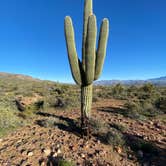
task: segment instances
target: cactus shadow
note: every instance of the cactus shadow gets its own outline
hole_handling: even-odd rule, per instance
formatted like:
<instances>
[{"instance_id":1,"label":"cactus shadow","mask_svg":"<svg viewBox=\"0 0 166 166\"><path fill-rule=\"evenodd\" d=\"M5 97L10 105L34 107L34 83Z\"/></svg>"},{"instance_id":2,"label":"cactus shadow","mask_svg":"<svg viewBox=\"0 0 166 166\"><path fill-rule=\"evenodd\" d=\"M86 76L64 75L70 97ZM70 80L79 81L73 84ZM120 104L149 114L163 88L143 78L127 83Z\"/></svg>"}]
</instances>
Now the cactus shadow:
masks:
<instances>
[{"instance_id":1,"label":"cactus shadow","mask_svg":"<svg viewBox=\"0 0 166 166\"><path fill-rule=\"evenodd\" d=\"M44 117L52 117L56 119L59 119L59 121L57 121L54 123L54 127L57 127L61 130L69 132L74 134L79 137L81 137L81 131L82 131L80 126L78 120L75 120L64 116L60 116L53 114L43 112L39 112L36 114ZM45 119L41 120L36 120L36 122L35 123L42 127L43 127L43 122Z\"/></svg>"},{"instance_id":2,"label":"cactus shadow","mask_svg":"<svg viewBox=\"0 0 166 166\"><path fill-rule=\"evenodd\" d=\"M126 109L121 108L109 107L101 107L96 110L100 112L111 113L119 115L117 114L119 114L127 117L127 113Z\"/></svg>"},{"instance_id":3,"label":"cactus shadow","mask_svg":"<svg viewBox=\"0 0 166 166\"><path fill-rule=\"evenodd\" d=\"M166 157L166 150L165 145L159 142L155 141L148 141L144 140L141 136L132 135L130 134L124 133L124 137L126 144L127 147L130 147L131 151L132 150L134 157L140 164L141 165L145 165L149 166L153 165L158 166L165 166L166 160L165 155ZM131 158L130 158L131 160L133 159Z\"/></svg>"}]
</instances>

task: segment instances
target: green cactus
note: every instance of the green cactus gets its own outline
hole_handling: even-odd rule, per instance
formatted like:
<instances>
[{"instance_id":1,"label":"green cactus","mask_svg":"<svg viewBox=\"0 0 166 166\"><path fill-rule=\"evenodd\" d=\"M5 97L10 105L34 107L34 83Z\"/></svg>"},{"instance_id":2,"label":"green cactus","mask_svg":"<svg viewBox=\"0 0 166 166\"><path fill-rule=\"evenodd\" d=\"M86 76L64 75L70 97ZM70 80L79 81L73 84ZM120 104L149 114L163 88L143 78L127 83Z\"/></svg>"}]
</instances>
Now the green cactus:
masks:
<instances>
[{"instance_id":1,"label":"green cactus","mask_svg":"<svg viewBox=\"0 0 166 166\"><path fill-rule=\"evenodd\" d=\"M103 19L100 30L98 45L98 47L96 50L96 42L97 32L96 17L93 13L92 4L92 0L85 0L84 5L84 20L82 50L82 61L79 60L77 53L75 43L74 29L73 27L71 18L68 16L66 16L65 21L65 35L68 54L69 61L72 73L72 75L75 81L81 88L81 110L82 128L87 129L88 127L88 121L90 117L91 107L92 103L92 99L93 81L98 79L101 74L105 57L109 30L109 23L108 19Z\"/></svg>"}]
</instances>

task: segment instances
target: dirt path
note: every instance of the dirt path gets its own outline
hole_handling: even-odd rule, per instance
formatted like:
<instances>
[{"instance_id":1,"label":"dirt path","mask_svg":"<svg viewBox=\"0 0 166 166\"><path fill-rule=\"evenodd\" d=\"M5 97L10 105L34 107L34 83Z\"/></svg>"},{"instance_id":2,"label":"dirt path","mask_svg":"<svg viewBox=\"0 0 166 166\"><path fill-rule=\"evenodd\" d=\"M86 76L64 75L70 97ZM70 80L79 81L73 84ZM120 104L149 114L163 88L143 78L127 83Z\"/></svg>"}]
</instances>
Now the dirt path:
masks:
<instances>
[{"instance_id":1,"label":"dirt path","mask_svg":"<svg viewBox=\"0 0 166 166\"><path fill-rule=\"evenodd\" d=\"M92 116L106 123L111 126L116 124L125 128L123 132L125 138L127 142L126 149L119 147L116 149L104 142L98 137L94 135L87 143L79 136L79 128L74 124L79 117L79 110L65 111L59 111L51 110L46 113L41 113L35 117L33 125L26 126L12 133L0 140L0 166L29 166L46 165L46 163L53 163L55 166L58 159L62 158L73 161L78 165L83 166L81 165L122 166L128 166L141 165L148 166L152 165L157 166L163 166L166 162L166 126L161 122L156 120L141 122L123 116L122 114L124 101L110 99L94 103L92 112ZM51 126L53 121L56 124L54 128ZM50 123L44 124L46 119ZM136 148L133 147L136 143ZM140 145L140 149L136 149L139 147Z\"/></svg>"}]
</instances>

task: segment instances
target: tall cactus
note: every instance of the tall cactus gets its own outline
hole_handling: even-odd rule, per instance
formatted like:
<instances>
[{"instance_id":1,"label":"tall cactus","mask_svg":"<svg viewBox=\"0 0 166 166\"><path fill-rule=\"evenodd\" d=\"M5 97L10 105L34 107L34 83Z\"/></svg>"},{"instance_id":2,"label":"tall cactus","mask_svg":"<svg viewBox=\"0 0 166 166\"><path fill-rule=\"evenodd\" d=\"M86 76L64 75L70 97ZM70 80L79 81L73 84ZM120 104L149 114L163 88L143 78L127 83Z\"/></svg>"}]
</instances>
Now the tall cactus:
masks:
<instances>
[{"instance_id":1,"label":"tall cactus","mask_svg":"<svg viewBox=\"0 0 166 166\"><path fill-rule=\"evenodd\" d=\"M86 130L83 131L87 132L88 124L89 119L91 114L92 96L93 85L93 81L98 79L101 74L105 57L109 30L109 23L108 19L103 19L100 30L98 45L98 47L96 50L96 42L97 32L96 17L93 13L92 4L92 0L85 0L84 5L84 21L83 32L82 53L82 60L81 62L77 54L75 43L75 39L74 30L72 22L72 19L68 16L66 16L65 21L65 35L68 54L69 61L72 73L72 75L75 81L81 88L81 114L82 128Z\"/></svg>"}]
</instances>

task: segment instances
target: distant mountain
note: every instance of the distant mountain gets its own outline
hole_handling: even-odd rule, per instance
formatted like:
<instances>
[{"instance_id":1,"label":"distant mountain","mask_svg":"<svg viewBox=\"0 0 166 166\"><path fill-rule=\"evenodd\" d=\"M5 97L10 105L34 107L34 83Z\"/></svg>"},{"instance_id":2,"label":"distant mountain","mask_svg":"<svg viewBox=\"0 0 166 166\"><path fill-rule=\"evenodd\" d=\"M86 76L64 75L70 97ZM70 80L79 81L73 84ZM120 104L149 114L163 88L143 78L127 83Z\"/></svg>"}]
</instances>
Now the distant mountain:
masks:
<instances>
[{"instance_id":1,"label":"distant mountain","mask_svg":"<svg viewBox=\"0 0 166 166\"><path fill-rule=\"evenodd\" d=\"M158 81L156 80L161 81L166 81L166 76L165 76L163 77L162 77L150 79L148 80L155 81L153 80Z\"/></svg>"},{"instance_id":2,"label":"distant mountain","mask_svg":"<svg viewBox=\"0 0 166 166\"><path fill-rule=\"evenodd\" d=\"M129 85L139 85L147 83L151 83L158 86L166 86L166 76L163 77L155 78L144 80L105 80L97 81L96 80L95 85L112 85L120 83L120 84Z\"/></svg>"},{"instance_id":3,"label":"distant mountain","mask_svg":"<svg viewBox=\"0 0 166 166\"><path fill-rule=\"evenodd\" d=\"M11 79L15 79L29 81L42 81L40 79L34 78L30 76L19 74L14 74L10 73L0 72L0 79L6 79L10 80Z\"/></svg>"},{"instance_id":4,"label":"distant mountain","mask_svg":"<svg viewBox=\"0 0 166 166\"><path fill-rule=\"evenodd\" d=\"M151 83L158 86L166 86L166 76L162 76L164 77L155 78L144 80L105 80L97 81L96 80L95 85L112 85L120 83L120 84L129 85L139 85L147 83ZM34 78L30 76L19 74L14 74L10 73L0 72L0 81L4 81L8 82L17 81L17 82L19 81L26 82L24 81L33 82L42 82L45 80L41 80L37 78ZM55 82L53 81L48 81L51 82Z\"/></svg>"}]
</instances>

